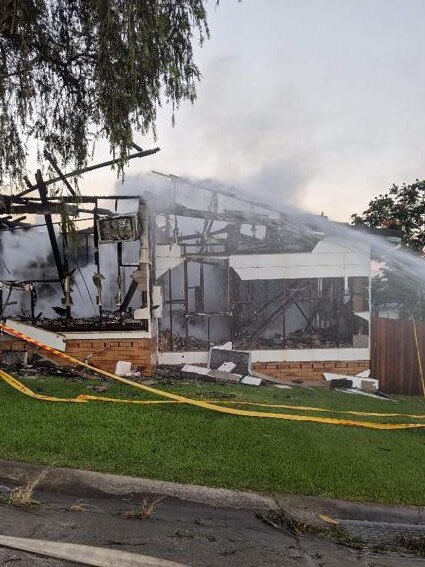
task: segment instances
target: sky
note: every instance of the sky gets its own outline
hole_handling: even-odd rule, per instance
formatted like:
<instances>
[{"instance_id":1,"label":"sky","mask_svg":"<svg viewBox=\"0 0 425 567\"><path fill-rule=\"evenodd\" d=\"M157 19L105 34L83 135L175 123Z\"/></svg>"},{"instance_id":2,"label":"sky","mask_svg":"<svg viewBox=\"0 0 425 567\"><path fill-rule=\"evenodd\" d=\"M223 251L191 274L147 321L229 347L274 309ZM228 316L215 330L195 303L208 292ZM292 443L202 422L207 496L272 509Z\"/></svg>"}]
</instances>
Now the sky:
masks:
<instances>
[{"instance_id":1,"label":"sky","mask_svg":"<svg viewBox=\"0 0 425 567\"><path fill-rule=\"evenodd\" d=\"M195 104L184 103L177 113L175 127L171 127L171 109L165 108L159 113L157 141L135 135L135 141L144 148L159 146L162 152L151 157L133 161L127 170L125 183L117 182L114 172L107 169L86 176L81 188L84 193L126 192L127 188L139 185L142 191L158 185L149 172L154 169L213 184L221 183L278 203L295 205L313 213L323 213L336 220L349 220L351 214L363 211L372 198L397 184L425 177L425 35L423 31L425 0L241 0L221 0L218 7L210 0L208 4L211 38L197 53L197 61L203 75ZM99 144L94 160L107 159L107 145Z\"/></svg>"}]
</instances>

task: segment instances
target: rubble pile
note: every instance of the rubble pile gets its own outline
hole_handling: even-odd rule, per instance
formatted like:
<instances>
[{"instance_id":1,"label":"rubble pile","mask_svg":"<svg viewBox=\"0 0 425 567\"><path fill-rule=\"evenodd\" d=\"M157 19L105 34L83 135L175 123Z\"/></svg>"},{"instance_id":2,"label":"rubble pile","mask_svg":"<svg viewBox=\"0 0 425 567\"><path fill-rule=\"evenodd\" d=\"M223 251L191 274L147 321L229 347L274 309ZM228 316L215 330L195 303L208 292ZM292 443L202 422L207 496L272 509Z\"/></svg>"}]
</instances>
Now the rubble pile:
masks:
<instances>
[{"instance_id":1,"label":"rubble pile","mask_svg":"<svg viewBox=\"0 0 425 567\"><path fill-rule=\"evenodd\" d=\"M265 382L264 378L253 375L251 364L251 353L246 351L234 350L231 342L224 345L210 348L207 367L192 365L184 365L181 369L180 373L181 377L209 382L214 382L224 384L234 384L239 383L247 385L258 386Z\"/></svg>"},{"instance_id":2,"label":"rubble pile","mask_svg":"<svg viewBox=\"0 0 425 567\"><path fill-rule=\"evenodd\" d=\"M15 375L25 378L48 376L59 376L63 378L76 379L86 378L94 379L98 379L98 376L85 371L80 370L70 365L58 364L42 355L35 352L28 363L28 351L6 351L0 357L0 362L3 367Z\"/></svg>"},{"instance_id":3,"label":"rubble pile","mask_svg":"<svg viewBox=\"0 0 425 567\"><path fill-rule=\"evenodd\" d=\"M185 337L175 333L171 333L169 330L165 330L160 333L159 340L159 351L183 351L187 350L192 351L203 351L208 350L210 346L207 340L198 338L193 336Z\"/></svg>"},{"instance_id":4,"label":"rubble pile","mask_svg":"<svg viewBox=\"0 0 425 567\"><path fill-rule=\"evenodd\" d=\"M339 347L344 348L348 348L352 347L352 338L342 336L338 337L332 332L320 329L321 330L300 330L292 333L285 337L281 334L276 334L270 338L259 336L252 339L252 334L245 330L235 334L234 344L236 348L245 349L272 349L283 348L287 349L332 348Z\"/></svg>"}]
</instances>

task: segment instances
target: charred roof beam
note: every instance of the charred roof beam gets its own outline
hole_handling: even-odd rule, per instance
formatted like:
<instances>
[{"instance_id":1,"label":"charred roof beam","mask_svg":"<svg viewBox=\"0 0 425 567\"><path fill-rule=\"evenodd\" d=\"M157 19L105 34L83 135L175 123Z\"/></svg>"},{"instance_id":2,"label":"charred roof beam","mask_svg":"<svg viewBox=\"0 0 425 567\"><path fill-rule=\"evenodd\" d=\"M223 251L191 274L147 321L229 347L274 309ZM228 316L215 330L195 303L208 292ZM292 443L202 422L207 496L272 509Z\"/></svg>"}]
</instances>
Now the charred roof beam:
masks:
<instances>
[{"instance_id":1,"label":"charred roof beam","mask_svg":"<svg viewBox=\"0 0 425 567\"><path fill-rule=\"evenodd\" d=\"M183 205L177 204L177 205L159 210L156 210L157 214L170 214L178 216L222 221L230 223L249 224L269 226L267 225L279 226L283 224L278 220L271 218L266 215L246 212L244 211L224 211L220 212L194 209L188 208Z\"/></svg>"},{"instance_id":2,"label":"charred roof beam","mask_svg":"<svg viewBox=\"0 0 425 567\"><path fill-rule=\"evenodd\" d=\"M63 181L68 178L72 177L76 177L88 172L101 168L113 165L119 163L122 159L117 158L89 166L66 173L54 178L44 181L45 185L48 186L53 184L59 181ZM128 161L132 159L146 157L154 154L161 150L157 147L149 150L137 151L136 153L128 155L126 159ZM37 184L31 185L28 188L17 195L19 197L26 195L35 190L38 189Z\"/></svg>"}]
</instances>

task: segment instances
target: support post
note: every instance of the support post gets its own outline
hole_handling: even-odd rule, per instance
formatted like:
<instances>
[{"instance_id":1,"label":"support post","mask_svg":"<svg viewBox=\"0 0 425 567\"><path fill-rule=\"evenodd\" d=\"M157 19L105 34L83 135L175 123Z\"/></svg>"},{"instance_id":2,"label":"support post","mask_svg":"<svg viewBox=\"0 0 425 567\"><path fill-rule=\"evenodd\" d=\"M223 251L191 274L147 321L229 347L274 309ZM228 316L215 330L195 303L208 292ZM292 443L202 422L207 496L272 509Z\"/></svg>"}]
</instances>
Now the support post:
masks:
<instances>
[{"instance_id":1,"label":"support post","mask_svg":"<svg viewBox=\"0 0 425 567\"><path fill-rule=\"evenodd\" d=\"M100 264L99 241L99 237L97 224L98 218L98 201L96 198L95 205L93 215L93 226L94 234L93 232L94 242L94 257L97 275L100 275ZM99 297L99 306L98 304L99 312L99 321L101 324L103 314L101 297Z\"/></svg>"},{"instance_id":2,"label":"support post","mask_svg":"<svg viewBox=\"0 0 425 567\"><path fill-rule=\"evenodd\" d=\"M30 285L30 299L31 317L31 321L34 325L36 319L35 314L35 308L37 297L37 296L33 282ZM0 308L0 313L1 311L1 306Z\"/></svg>"},{"instance_id":3,"label":"support post","mask_svg":"<svg viewBox=\"0 0 425 567\"><path fill-rule=\"evenodd\" d=\"M173 303L172 294L172 276L171 269L169 269L168 272L168 284L169 306L169 321L170 325L171 345L170 344L172 352L174 349L173 328L173 314L172 307Z\"/></svg>"},{"instance_id":4,"label":"support post","mask_svg":"<svg viewBox=\"0 0 425 567\"><path fill-rule=\"evenodd\" d=\"M48 234L56 267L58 275L63 291L65 291L64 286L65 274L60 253L52 220L51 214L47 213L44 216ZM42 204L48 208L47 187L41 174L41 170L37 170L36 175L37 188L39 193Z\"/></svg>"},{"instance_id":5,"label":"support post","mask_svg":"<svg viewBox=\"0 0 425 567\"><path fill-rule=\"evenodd\" d=\"M286 282L284 278L282 281L282 345L284 349L286 345Z\"/></svg>"},{"instance_id":6,"label":"support post","mask_svg":"<svg viewBox=\"0 0 425 567\"><path fill-rule=\"evenodd\" d=\"M189 323L188 319L189 307L189 298L188 275L188 264L186 258L183 265L184 269L184 304L185 332L185 336L188 340L189 332Z\"/></svg>"}]
</instances>

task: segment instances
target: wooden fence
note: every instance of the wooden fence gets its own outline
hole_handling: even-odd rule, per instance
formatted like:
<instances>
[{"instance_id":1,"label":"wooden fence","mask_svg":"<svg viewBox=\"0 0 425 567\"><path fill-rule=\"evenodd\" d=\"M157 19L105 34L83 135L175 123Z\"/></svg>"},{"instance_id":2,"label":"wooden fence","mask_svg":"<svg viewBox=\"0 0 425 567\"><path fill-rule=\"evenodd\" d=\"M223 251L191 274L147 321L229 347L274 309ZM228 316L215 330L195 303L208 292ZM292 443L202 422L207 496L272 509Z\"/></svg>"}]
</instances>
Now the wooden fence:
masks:
<instances>
[{"instance_id":1,"label":"wooden fence","mask_svg":"<svg viewBox=\"0 0 425 567\"><path fill-rule=\"evenodd\" d=\"M418 360L418 351L415 340L413 323L409 321L383 318L372 318L371 331L371 376L379 380L381 390L386 393L413 395L423 395L423 392ZM419 349L419 354L424 372L425 372L425 323L415 323Z\"/></svg>"}]
</instances>

